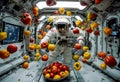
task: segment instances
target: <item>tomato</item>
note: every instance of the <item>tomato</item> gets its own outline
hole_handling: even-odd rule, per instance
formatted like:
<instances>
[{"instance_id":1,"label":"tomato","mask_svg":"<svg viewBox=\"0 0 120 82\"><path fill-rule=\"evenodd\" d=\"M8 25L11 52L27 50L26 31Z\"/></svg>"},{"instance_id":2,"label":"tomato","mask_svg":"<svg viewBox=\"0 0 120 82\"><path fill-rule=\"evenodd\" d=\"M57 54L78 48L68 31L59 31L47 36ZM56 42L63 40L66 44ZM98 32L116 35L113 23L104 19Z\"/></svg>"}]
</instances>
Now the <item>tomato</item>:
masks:
<instances>
[{"instance_id":1,"label":"tomato","mask_svg":"<svg viewBox=\"0 0 120 82\"><path fill-rule=\"evenodd\" d=\"M98 57L101 58L105 58L107 54L107 53L101 51L99 52L98 53Z\"/></svg>"},{"instance_id":2,"label":"tomato","mask_svg":"<svg viewBox=\"0 0 120 82\"><path fill-rule=\"evenodd\" d=\"M42 42L41 44L41 48L47 48L48 46L48 42Z\"/></svg>"},{"instance_id":3,"label":"tomato","mask_svg":"<svg viewBox=\"0 0 120 82\"><path fill-rule=\"evenodd\" d=\"M55 74L51 72L50 74L50 78L53 78Z\"/></svg>"},{"instance_id":4,"label":"tomato","mask_svg":"<svg viewBox=\"0 0 120 82\"><path fill-rule=\"evenodd\" d=\"M89 27L85 29L87 31L85 32L92 33L92 29Z\"/></svg>"},{"instance_id":5,"label":"tomato","mask_svg":"<svg viewBox=\"0 0 120 82\"><path fill-rule=\"evenodd\" d=\"M80 33L78 28L74 28L73 31L74 34L79 34Z\"/></svg>"},{"instance_id":6,"label":"tomato","mask_svg":"<svg viewBox=\"0 0 120 82\"><path fill-rule=\"evenodd\" d=\"M82 45L78 43L77 42L74 46L75 49L80 50L82 47Z\"/></svg>"},{"instance_id":7,"label":"tomato","mask_svg":"<svg viewBox=\"0 0 120 82\"><path fill-rule=\"evenodd\" d=\"M7 50L11 53L13 53L17 51L18 47L14 44L9 44L7 48Z\"/></svg>"},{"instance_id":8,"label":"tomato","mask_svg":"<svg viewBox=\"0 0 120 82\"><path fill-rule=\"evenodd\" d=\"M48 59L48 55L46 54L45 53L42 57L42 61L47 61Z\"/></svg>"}]
</instances>

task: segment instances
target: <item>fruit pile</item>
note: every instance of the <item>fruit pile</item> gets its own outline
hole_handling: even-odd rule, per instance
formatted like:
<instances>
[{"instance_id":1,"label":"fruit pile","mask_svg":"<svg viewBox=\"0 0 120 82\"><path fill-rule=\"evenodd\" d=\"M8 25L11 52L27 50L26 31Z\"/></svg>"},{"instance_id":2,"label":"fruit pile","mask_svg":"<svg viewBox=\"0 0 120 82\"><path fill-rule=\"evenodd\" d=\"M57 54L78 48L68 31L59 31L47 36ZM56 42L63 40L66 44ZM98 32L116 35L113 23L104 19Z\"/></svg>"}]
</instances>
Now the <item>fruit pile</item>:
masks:
<instances>
[{"instance_id":1,"label":"fruit pile","mask_svg":"<svg viewBox=\"0 0 120 82\"><path fill-rule=\"evenodd\" d=\"M57 61L53 62L52 64L50 64L43 69L42 73L46 79L50 79L52 81L58 80L56 81L61 80L62 80L66 78L70 75L69 67L68 66L61 63Z\"/></svg>"}]
</instances>

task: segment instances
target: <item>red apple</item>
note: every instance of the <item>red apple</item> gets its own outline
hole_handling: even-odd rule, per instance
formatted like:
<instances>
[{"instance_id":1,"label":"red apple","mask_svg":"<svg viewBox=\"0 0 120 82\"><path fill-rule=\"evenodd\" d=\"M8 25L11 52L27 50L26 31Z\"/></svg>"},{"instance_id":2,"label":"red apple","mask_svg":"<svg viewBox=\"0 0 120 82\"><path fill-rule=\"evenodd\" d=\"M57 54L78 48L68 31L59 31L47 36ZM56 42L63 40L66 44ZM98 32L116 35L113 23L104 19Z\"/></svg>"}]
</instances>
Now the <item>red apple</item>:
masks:
<instances>
[{"instance_id":1,"label":"red apple","mask_svg":"<svg viewBox=\"0 0 120 82\"><path fill-rule=\"evenodd\" d=\"M60 13L58 11L54 11L54 15L58 15Z\"/></svg>"},{"instance_id":2,"label":"red apple","mask_svg":"<svg viewBox=\"0 0 120 82\"><path fill-rule=\"evenodd\" d=\"M47 69L43 69L43 71L42 72L44 76L47 72Z\"/></svg>"},{"instance_id":3,"label":"red apple","mask_svg":"<svg viewBox=\"0 0 120 82\"><path fill-rule=\"evenodd\" d=\"M48 46L48 42L42 42L41 44L41 48L47 48Z\"/></svg>"},{"instance_id":4,"label":"red apple","mask_svg":"<svg viewBox=\"0 0 120 82\"><path fill-rule=\"evenodd\" d=\"M47 61L48 59L48 55L46 54L45 53L42 57L42 61Z\"/></svg>"},{"instance_id":5,"label":"red apple","mask_svg":"<svg viewBox=\"0 0 120 82\"><path fill-rule=\"evenodd\" d=\"M39 30L39 33L42 35L44 31L43 30Z\"/></svg>"},{"instance_id":6,"label":"red apple","mask_svg":"<svg viewBox=\"0 0 120 82\"><path fill-rule=\"evenodd\" d=\"M57 70L58 75L61 71L61 69L59 67Z\"/></svg>"},{"instance_id":7,"label":"red apple","mask_svg":"<svg viewBox=\"0 0 120 82\"><path fill-rule=\"evenodd\" d=\"M55 74L51 72L50 74L50 78L53 78Z\"/></svg>"},{"instance_id":8,"label":"red apple","mask_svg":"<svg viewBox=\"0 0 120 82\"><path fill-rule=\"evenodd\" d=\"M73 31L74 34L79 34L80 33L78 28L74 28Z\"/></svg>"},{"instance_id":9,"label":"red apple","mask_svg":"<svg viewBox=\"0 0 120 82\"><path fill-rule=\"evenodd\" d=\"M58 70L59 69L55 66L52 66L51 71L52 73L56 74Z\"/></svg>"},{"instance_id":10,"label":"red apple","mask_svg":"<svg viewBox=\"0 0 120 82\"><path fill-rule=\"evenodd\" d=\"M100 33L97 29L95 32L94 30L94 35L99 36L100 34Z\"/></svg>"},{"instance_id":11,"label":"red apple","mask_svg":"<svg viewBox=\"0 0 120 82\"><path fill-rule=\"evenodd\" d=\"M74 46L75 49L80 50L82 47L82 45L78 43L77 42Z\"/></svg>"},{"instance_id":12,"label":"red apple","mask_svg":"<svg viewBox=\"0 0 120 82\"><path fill-rule=\"evenodd\" d=\"M84 1L80 1L80 4L83 6L87 6L89 4Z\"/></svg>"},{"instance_id":13,"label":"red apple","mask_svg":"<svg viewBox=\"0 0 120 82\"><path fill-rule=\"evenodd\" d=\"M63 66L62 63L59 67L62 72L63 70Z\"/></svg>"},{"instance_id":14,"label":"red apple","mask_svg":"<svg viewBox=\"0 0 120 82\"><path fill-rule=\"evenodd\" d=\"M92 29L89 27L90 28L86 28L86 32L91 33L92 33Z\"/></svg>"},{"instance_id":15,"label":"red apple","mask_svg":"<svg viewBox=\"0 0 120 82\"><path fill-rule=\"evenodd\" d=\"M26 25L31 25L32 19L31 15L28 13L23 13L21 17L21 22Z\"/></svg>"},{"instance_id":16,"label":"red apple","mask_svg":"<svg viewBox=\"0 0 120 82\"><path fill-rule=\"evenodd\" d=\"M62 67L65 72L65 70L69 71L69 67L67 65L63 65L63 67Z\"/></svg>"},{"instance_id":17,"label":"red apple","mask_svg":"<svg viewBox=\"0 0 120 82\"><path fill-rule=\"evenodd\" d=\"M83 58L82 61L84 63L88 62L86 61L88 60Z\"/></svg>"},{"instance_id":18,"label":"red apple","mask_svg":"<svg viewBox=\"0 0 120 82\"><path fill-rule=\"evenodd\" d=\"M8 51L11 53L13 53L17 51L18 47L14 44L9 44L7 48L7 52Z\"/></svg>"},{"instance_id":19,"label":"red apple","mask_svg":"<svg viewBox=\"0 0 120 82\"><path fill-rule=\"evenodd\" d=\"M34 22L37 23L40 21L40 18L35 18Z\"/></svg>"},{"instance_id":20,"label":"red apple","mask_svg":"<svg viewBox=\"0 0 120 82\"><path fill-rule=\"evenodd\" d=\"M30 41L31 43L34 42L34 38L30 38Z\"/></svg>"},{"instance_id":21,"label":"red apple","mask_svg":"<svg viewBox=\"0 0 120 82\"><path fill-rule=\"evenodd\" d=\"M58 74L62 77L65 77L66 75L67 74L63 71L62 71Z\"/></svg>"}]
</instances>

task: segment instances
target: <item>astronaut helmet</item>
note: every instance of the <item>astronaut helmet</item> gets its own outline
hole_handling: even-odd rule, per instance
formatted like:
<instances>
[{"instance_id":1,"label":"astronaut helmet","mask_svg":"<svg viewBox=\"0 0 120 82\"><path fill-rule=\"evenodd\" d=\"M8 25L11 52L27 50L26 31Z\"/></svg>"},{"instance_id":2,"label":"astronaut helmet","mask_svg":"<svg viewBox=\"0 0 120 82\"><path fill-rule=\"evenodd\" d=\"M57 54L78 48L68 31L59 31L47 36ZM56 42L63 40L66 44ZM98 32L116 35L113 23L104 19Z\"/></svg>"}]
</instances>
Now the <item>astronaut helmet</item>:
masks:
<instances>
[{"instance_id":1,"label":"astronaut helmet","mask_svg":"<svg viewBox=\"0 0 120 82\"><path fill-rule=\"evenodd\" d=\"M70 24L69 20L65 18L59 18L61 19L57 19L54 24L56 27L56 28L60 34L64 34L69 30Z\"/></svg>"}]
</instances>

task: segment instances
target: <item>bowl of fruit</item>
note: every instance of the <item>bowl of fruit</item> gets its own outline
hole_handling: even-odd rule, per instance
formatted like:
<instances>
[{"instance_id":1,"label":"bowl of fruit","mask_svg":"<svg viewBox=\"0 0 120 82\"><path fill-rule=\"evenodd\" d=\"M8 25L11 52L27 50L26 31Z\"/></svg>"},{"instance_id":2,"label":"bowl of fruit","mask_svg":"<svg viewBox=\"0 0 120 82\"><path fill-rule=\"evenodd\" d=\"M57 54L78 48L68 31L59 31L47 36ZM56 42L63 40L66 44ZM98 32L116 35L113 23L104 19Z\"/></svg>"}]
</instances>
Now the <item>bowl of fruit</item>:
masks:
<instances>
[{"instance_id":1,"label":"bowl of fruit","mask_svg":"<svg viewBox=\"0 0 120 82\"><path fill-rule=\"evenodd\" d=\"M44 75L44 80L47 82L61 82L67 80L67 82L68 82L68 81L70 78L70 71L68 66L61 63L57 61L53 62L53 63L46 66L42 71L43 77Z\"/></svg>"}]
</instances>

